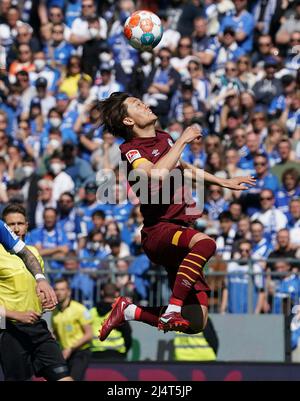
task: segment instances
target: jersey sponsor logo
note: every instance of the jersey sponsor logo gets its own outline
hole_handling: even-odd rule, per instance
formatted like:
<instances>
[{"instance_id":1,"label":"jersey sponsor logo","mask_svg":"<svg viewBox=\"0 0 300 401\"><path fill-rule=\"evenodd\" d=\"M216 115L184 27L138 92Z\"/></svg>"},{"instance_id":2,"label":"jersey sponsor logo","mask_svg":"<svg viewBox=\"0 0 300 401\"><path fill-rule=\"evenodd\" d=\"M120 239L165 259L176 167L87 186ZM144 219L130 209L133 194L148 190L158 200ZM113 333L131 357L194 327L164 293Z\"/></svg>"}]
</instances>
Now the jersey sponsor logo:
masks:
<instances>
[{"instance_id":1,"label":"jersey sponsor logo","mask_svg":"<svg viewBox=\"0 0 300 401\"><path fill-rule=\"evenodd\" d=\"M4 223L4 227L8 230L14 240L18 240L19 238L10 228L6 223Z\"/></svg>"},{"instance_id":2,"label":"jersey sponsor logo","mask_svg":"<svg viewBox=\"0 0 300 401\"><path fill-rule=\"evenodd\" d=\"M131 150L126 153L126 157L131 164L134 160L135 160L142 157L141 156L141 155L139 151L137 150Z\"/></svg>"},{"instance_id":3,"label":"jersey sponsor logo","mask_svg":"<svg viewBox=\"0 0 300 401\"><path fill-rule=\"evenodd\" d=\"M170 147L173 147L174 143L173 142L169 137L168 139L168 145L169 143Z\"/></svg>"}]
</instances>

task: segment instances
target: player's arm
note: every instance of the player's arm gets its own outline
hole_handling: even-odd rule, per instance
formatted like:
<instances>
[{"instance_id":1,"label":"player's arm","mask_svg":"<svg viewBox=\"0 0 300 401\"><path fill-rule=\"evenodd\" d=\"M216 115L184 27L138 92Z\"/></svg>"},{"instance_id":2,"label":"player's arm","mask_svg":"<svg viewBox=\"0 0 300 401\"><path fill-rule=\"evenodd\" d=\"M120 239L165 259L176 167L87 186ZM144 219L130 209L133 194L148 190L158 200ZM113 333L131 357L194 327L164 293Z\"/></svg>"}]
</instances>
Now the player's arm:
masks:
<instances>
[{"instance_id":1,"label":"player's arm","mask_svg":"<svg viewBox=\"0 0 300 401\"><path fill-rule=\"evenodd\" d=\"M7 319L11 319L22 323L29 324L33 324L40 319L41 315L38 313L34 311L22 311L24 312L16 311L10 311L6 309L4 310L4 314Z\"/></svg>"},{"instance_id":2,"label":"player's arm","mask_svg":"<svg viewBox=\"0 0 300 401\"><path fill-rule=\"evenodd\" d=\"M45 309L52 309L58 304L57 298L54 291L49 284L46 279L43 273L42 268L38 260L32 252L25 246L19 251L15 254L22 259L26 267L31 273L35 277L37 284L36 288L37 294L42 301L42 304Z\"/></svg>"},{"instance_id":3,"label":"player's arm","mask_svg":"<svg viewBox=\"0 0 300 401\"><path fill-rule=\"evenodd\" d=\"M175 143L166 155L164 156L158 161L155 164L143 158L137 160L133 162L133 167L137 169L142 170L146 172L148 176L160 178L164 179L168 176L169 172L175 168L186 145L196 139L201 137L201 132L197 126L191 126L186 128L181 136Z\"/></svg>"},{"instance_id":4,"label":"player's arm","mask_svg":"<svg viewBox=\"0 0 300 401\"><path fill-rule=\"evenodd\" d=\"M1 219L0 221L0 242L8 252L12 252L22 259L26 267L31 273L35 278L37 282L37 294L42 301L44 306L48 309L53 309L57 303L57 299L53 289L51 287L47 282L45 277L43 274L42 268L39 262L32 252L26 247L24 242L19 239Z\"/></svg>"},{"instance_id":5,"label":"player's arm","mask_svg":"<svg viewBox=\"0 0 300 401\"><path fill-rule=\"evenodd\" d=\"M68 359L74 351L75 351L84 345L88 343L93 339L93 334L92 327L90 324L86 324L82 326L82 329L84 333L83 335L71 348L65 349L62 352L65 359Z\"/></svg>"},{"instance_id":6,"label":"player's arm","mask_svg":"<svg viewBox=\"0 0 300 401\"><path fill-rule=\"evenodd\" d=\"M208 183L220 186L220 187L227 188L233 190L245 190L249 188L245 184L252 186L254 186L256 182L256 179L250 176L229 178L229 179L217 177L205 171L206 170L199 169L192 165L180 159L181 165L189 175L189 171L192 179L195 180L203 180Z\"/></svg>"}]
</instances>

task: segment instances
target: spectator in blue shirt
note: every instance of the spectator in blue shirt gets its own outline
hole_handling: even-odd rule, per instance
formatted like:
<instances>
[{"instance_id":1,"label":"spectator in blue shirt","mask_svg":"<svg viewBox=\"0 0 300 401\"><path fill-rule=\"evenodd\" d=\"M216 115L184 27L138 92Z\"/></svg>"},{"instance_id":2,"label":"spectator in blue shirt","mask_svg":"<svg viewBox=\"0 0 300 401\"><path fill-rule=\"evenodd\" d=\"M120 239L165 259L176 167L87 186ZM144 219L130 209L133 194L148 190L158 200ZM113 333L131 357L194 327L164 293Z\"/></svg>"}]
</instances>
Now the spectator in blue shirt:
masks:
<instances>
[{"instance_id":1,"label":"spectator in blue shirt","mask_svg":"<svg viewBox=\"0 0 300 401\"><path fill-rule=\"evenodd\" d=\"M44 52L46 56L48 63L55 66L59 68L66 66L71 56L75 52L75 48L69 43L64 40L64 32L65 28L63 23L57 23L52 26L51 36L51 40L48 42L44 48Z\"/></svg>"},{"instance_id":2,"label":"spectator in blue shirt","mask_svg":"<svg viewBox=\"0 0 300 401\"><path fill-rule=\"evenodd\" d=\"M229 205L228 203L224 198L224 193L223 188L220 187L212 184L208 186L208 195L207 200L205 204L205 208L208 212L209 218L213 220L218 220L221 212L228 210Z\"/></svg>"},{"instance_id":3,"label":"spectator in blue shirt","mask_svg":"<svg viewBox=\"0 0 300 401\"><path fill-rule=\"evenodd\" d=\"M44 226L33 230L29 233L29 237L28 244L35 246L39 252L42 257L48 257L52 259L48 263L52 269L59 269L63 267L63 262L60 261L60 259L64 258L70 250L70 243L67 237L63 228L57 221L58 216L55 208L47 207L49 208L45 208L43 215L44 222Z\"/></svg>"},{"instance_id":4,"label":"spectator in blue shirt","mask_svg":"<svg viewBox=\"0 0 300 401\"><path fill-rule=\"evenodd\" d=\"M272 287L268 290L272 293L273 291L273 299L272 312L278 314L283 313L289 315L293 305L298 305L300 300L300 281L298 276L292 272L290 263L282 259L275 263L275 272L285 274L274 279L273 284L274 282L275 287L272 292Z\"/></svg>"},{"instance_id":5,"label":"spectator in blue shirt","mask_svg":"<svg viewBox=\"0 0 300 401\"><path fill-rule=\"evenodd\" d=\"M248 175L254 175L256 172L254 166L254 159L255 155L259 152L260 147L260 143L259 136L254 133L255 132L251 132L247 134L246 145L246 150L247 154L245 156L241 157L238 166L244 170L246 170Z\"/></svg>"},{"instance_id":6,"label":"spectator in blue shirt","mask_svg":"<svg viewBox=\"0 0 300 401\"><path fill-rule=\"evenodd\" d=\"M300 176L297 170L293 168L288 168L290 169L285 170L282 176L282 186L280 190L275 193L275 206L284 213L289 218L289 205L291 200L300 197L300 186L299 184L300 180Z\"/></svg>"},{"instance_id":7,"label":"spectator in blue shirt","mask_svg":"<svg viewBox=\"0 0 300 401\"><path fill-rule=\"evenodd\" d=\"M65 12L65 20L68 27L71 27L75 19L81 16L81 4L82 0L68 0L66 5Z\"/></svg>"},{"instance_id":8,"label":"spectator in blue shirt","mask_svg":"<svg viewBox=\"0 0 300 401\"><path fill-rule=\"evenodd\" d=\"M250 227L251 236L252 244L252 249L251 256L253 259L260 260L265 260L273 249L271 241L265 234L263 224L259 221L256 220L251 222Z\"/></svg>"},{"instance_id":9,"label":"spectator in blue shirt","mask_svg":"<svg viewBox=\"0 0 300 401\"><path fill-rule=\"evenodd\" d=\"M282 88L282 93L278 96L273 99L270 105L268 112L271 115L276 117L280 117L281 113L285 110L286 106L286 98L294 93L295 90L297 85L296 78L291 75L285 75L281 78Z\"/></svg>"},{"instance_id":10,"label":"spectator in blue shirt","mask_svg":"<svg viewBox=\"0 0 300 401\"><path fill-rule=\"evenodd\" d=\"M253 16L246 10L247 4L247 0L234 0L233 2L235 6L236 11L234 15L227 16L222 20L220 30L222 34L227 26L232 27L236 32L236 38L237 42L242 49L247 53L251 52L253 43L253 38L255 23Z\"/></svg>"},{"instance_id":11,"label":"spectator in blue shirt","mask_svg":"<svg viewBox=\"0 0 300 401\"><path fill-rule=\"evenodd\" d=\"M262 189L270 189L273 193L277 193L279 189L280 185L277 177L270 173L268 163L268 158L265 154L261 153L257 153L254 157L254 167L256 172L255 176L257 180L255 188L249 188L249 190L241 195L244 204L247 208L247 214L251 216L252 215L260 210L259 196Z\"/></svg>"},{"instance_id":12,"label":"spectator in blue shirt","mask_svg":"<svg viewBox=\"0 0 300 401\"><path fill-rule=\"evenodd\" d=\"M110 205L105 205L100 203L97 198L97 193L98 187L95 181L90 181L85 184L84 190L84 197L82 203L78 207L78 211L87 227L87 229L89 232L93 225L92 220L92 216L95 211L100 210L105 212L110 210Z\"/></svg>"},{"instance_id":13,"label":"spectator in blue shirt","mask_svg":"<svg viewBox=\"0 0 300 401\"><path fill-rule=\"evenodd\" d=\"M253 271L254 275L248 275L251 270L249 263L249 260L251 252L251 242L243 239L239 244L238 252L235 256L236 261L230 262L228 265L227 270L228 274L226 282L226 287L223 291L222 295L221 314L227 311L230 313L260 313L263 309L265 298L263 274L261 266L256 262L253 266ZM249 310L248 297L249 299L249 288L250 282L252 287L251 295L252 299L252 310Z\"/></svg>"},{"instance_id":14,"label":"spectator in blue shirt","mask_svg":"<svg viewBox=\"0 0 300 401\"><path fill-rule=\"evenodd\" d=\"M222 38L220 39L221 43L219 47L217 47L216 52L216 56L214 60L214 66L217 70L225 68L226 63L230 61L237 62L239 58L245 54L244 49L239 46L236 40L236 33L233 27L227 26L224 30Z\"/></svg>"},{"instance_id":15,"label":"spectator in blue shirt","mask_svg":"<svg viewBox=\"0 0 300 401\"><path fill-rule=\"evenodd\" d=\"M69 192L64 192L60 197L58 202L58 206L59 214L58 223L63 227L71 246L71 249L77 251L78 249L82 249L85 244L85 238L87 235L87 231L86 226L77 212L75 208L74 195Z\"/></svg>"}]
</instances>

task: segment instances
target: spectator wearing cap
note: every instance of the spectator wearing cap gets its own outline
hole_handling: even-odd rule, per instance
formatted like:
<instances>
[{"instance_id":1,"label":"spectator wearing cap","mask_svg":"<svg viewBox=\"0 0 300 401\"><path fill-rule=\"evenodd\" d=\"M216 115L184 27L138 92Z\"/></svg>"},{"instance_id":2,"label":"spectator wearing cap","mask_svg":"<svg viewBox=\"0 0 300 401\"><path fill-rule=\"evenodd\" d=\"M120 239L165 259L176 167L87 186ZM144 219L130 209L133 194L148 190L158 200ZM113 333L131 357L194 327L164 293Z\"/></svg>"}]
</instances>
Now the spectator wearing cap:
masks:
<instances>
[{"instance_id":1,"label":"spectator wearing cap","mask_svg":"<svg viewBox=\"0 0 300 401\"><path fill-rule=\"evenodd\" d=\"M35 80L39 79L37 78L42 78L46 79L47 83L47 93L51 95L53 95L57 90L59 79L60 81L61 74L59 70L52 67L46 63L46 57L44 52L40 51L34 54L35 75ZM32 75L33 77L33 72Z\"/></svg>"},{"instance_id":2,"label":"spectator wearing cap","mask_svg":"<svg viewBox=\"0 0 300 401\"><path fill-rule=\"evenodd\" d=\"M62 22L60 23L56 23L52 25L51 32L51 37L50 41L48 41L44 47L44 51L47 61L51 66L60 70L67 65L68 61L71 56L75 52L75 48L69 43L65 40L64 35L65 30L65 26Z\"/></svg>"},{"instance_id":3,"label":"spectator wearing cap","mask_svg":"<svg viewBox=\"0 0 300 401\"><path fill-rule=\"evenodd\" d=\"M100 17L98 18L99 24L99 30L94 30L89 27L88 19L96 14L96 6L94 0L82 0L81 7L81 16L75 19L72 24L71 29L71 34L70 41L75 45L81 45L98 35L101 39L105 40L107 37L107 23L104 18Z\"/></svg>"},{"instance_id":4,"label":"spectator wearing cap","mask_svg":"<svg viewBox=\"0 0 300 401\"><path fill-rule=\"evenodd\" d=\"M282 86L281 81L277 78L275 78L275 73L278 66L278 60L274 57L271 56L266 58L264 65L265 76L254 85L253 90L257 104L258 105L262 106L265 111L267 111L273 99L278 96L282 93Z\"/></svg>"},{"instance_id":5,"label":"spectator wearing cap","mask_svg":"<svg viewBox=\"0 0 300 401\"><path fill-rule=\"evenodd\" d=\"M86 79L91 81L91 77L83 73L82 69L82 65L81 58L76 55L72 55L68 60L66 68L66 73L64 77L62 77L62 81L59 87L59 91L64 93L70 98L75 98L77 94L78 90L78 84L79 80L83 77Z\"/></svg>"},{"instance_id":6,"label":"spectator wearing cap","mask_svg":"<svg viewBox=\"0 0 300 401\"><path fill-rule=\"evenodd\" d=\"M298 162L294 161L295 157L292 147L291 141L287 138L283 137L278 144L278 151L280 159L280 161L273 166L271 170L272 174L276 175L280 182L282 182L282 176L285 170L291 168L295 168L300 174L300 165Z\"/></svg>"},{"instance_id":7,"label":"spectator wearing cap","mask_svg":"<svg viewBox=\"0 0 300 401\"><path fill-rule=\"evenodd\" d=\"M275 192L276 196L275 206L280 210L289 218L289 205L292 199L300 198L300 175L298 171L292 168L284 171L282 178L282 186L278 192Z\"/></svg>"},{"instance_id":8,"label":"spectator wearing cap","mask_svg":"<svg viewBox=\"0 0 300 401\"><path fill-rule=\"evenodd\" d=\"M239 58L245 54L244 48L239 47L235 37L236 36L235 32L233 28L228 25L224 30L222 36L220 40L220 46L217 47L216 52L216 56L214 60L214 70L224 70L225 65L228 61L232 61L236 62Z\"/></svg>"},{"instance_id":9,"label":"spectator wearing cap","mask_svg":"<svg viewBox=\"0 0 300 401\"><path fill-rule=\"evenodd\" d=\"M193 24L194 30L192 34L192 38L193 54L198 58L200 63L205 67L203 68L209 68L212 64L217 52L218 45L216 39L215 39L208 35L207 31L208 29L208 23L207 19L202 16L197 16L194 20Z\"/></svg>"},{"instance_id":10,"label":"spectator wearing cap","mask_svg":"<svg viewBox=\"0 0 300 401\"><path fill-rule=\"evenodd\" d=\"M263 189L260 194L260 210L251 217L252 221L256 220L260 221L263 225L265 229L265 233L270 236L272 242L274 242L276 234L280 229L287 227L288 220L284 213L275 207L275 196L272 190L267 189Z\"/></svg>"},{"instance_id":11,"label":"spectator wearing cap","mask_svg":"<svg viewBox=\"0 0 300 401\"><path fill-rule=\"evenodd\" d=\"M45 207L43 214L42 227L30 231L28 240L28 244L35 246L39 252L42 257L48 257L52 259L49 262L50 268L55 269L61 269L63 266L61 259L65 257L70 250L70 244L63 228L59 225L57 221L58 217L57 209L52 207Z\"/></svg>"},{"instance_id":12,"label":"spectator wearing cap","mask_svg":"<svg viewBox=\"0 0 300 401\"><path fill-rule=\"evenodd\" d=\"M89 230L92 225L92 214L97 210L102 210L105 212L110 205L105 205L101 204L97 198L98 187L95 181L88 181L84 187L84 196L82 202L79 204L78 209L79 214L82 216L83 220L87 226Z\"/></svg>"},{"instance_id":13,"label":"spectator wearing cap","mask_svg":"<svg viewBox=\"0 0 300 401\"><path fill-rule=\"evenodd\" d=\"M220 32L221 30L220 39L224 35L224 31L226 27L231 27L235 30L236 34L236 40L239 46L247 53L252 52L254 30L255 26L255 22L253 16L246 10L247 6L247 0L233 0L235 7L235 13L224 17L221 23Z\"/></svg>"},{"instance_id":14,"label":"spectator wearing cap","mask_svg":"<svg viewBox=\"0 0 300 401\"><path fill-rule=\"evenodd\" d=\"M50 95L47 90L47 83L48 85L47 79L42 76L39 76L35 82L35 85L37 93L37 98L40 102L41 106L41 111L44 118L48 115L49 111L56 105L56 101L54 97L55 96Z\"/></svg>"},{"instance_id":15,"label":"spectator wearing cap","mask_svg":"<svg viewBox=\"0 0 300 401\"><path fill-rule=\"evenodd\" d=\"M101 77L101 83L92 87L91 91L91 95L93 99L99 100L103 100L109 97L113 92L117 92L124 91L124 87L121 83L117 82L113 73L113 69L109 63L103 63L99 66Z\"/></svg>"}]
</instances>

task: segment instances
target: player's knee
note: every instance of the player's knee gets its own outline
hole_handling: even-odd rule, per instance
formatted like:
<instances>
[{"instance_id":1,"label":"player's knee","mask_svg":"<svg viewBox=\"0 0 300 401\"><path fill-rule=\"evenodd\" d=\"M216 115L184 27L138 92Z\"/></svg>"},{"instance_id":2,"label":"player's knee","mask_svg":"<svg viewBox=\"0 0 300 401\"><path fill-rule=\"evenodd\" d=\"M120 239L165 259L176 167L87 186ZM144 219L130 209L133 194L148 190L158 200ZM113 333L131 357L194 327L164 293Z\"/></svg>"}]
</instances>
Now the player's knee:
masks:
<instances>
[{"instance_id":1,"label":"player's knee","mask_svg":"<svg viewBox=\"0 0 300 401\"><path fill-rule=\"evenodd\" d=\"M62 365L58 366L53 366L55 367L50 366L43 369L42 370L38 375L43 377L48 381L60 381L69 377L70 377L68 367L65 365Z\"/></svg>"},{"instance_id":2,"label":"player's knee","mask_svg":"<svg viewBox=\"0 0 300 401\"><path fill-rule=\"evenodd\" d=\"M215 253L216 249L216 244L215 240L208 236L207 237L197 241L193 247L193 251L201 253L204 246L205 246L206 254L210 257ZM205 245L204 243L205 241Z\"/></svg>"}]
</instances>

